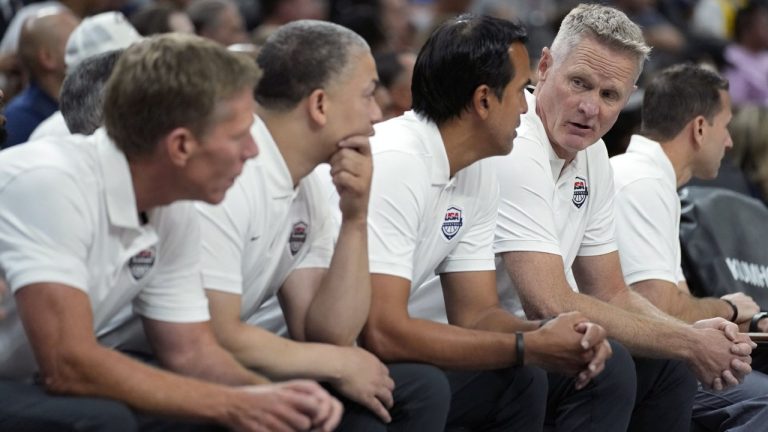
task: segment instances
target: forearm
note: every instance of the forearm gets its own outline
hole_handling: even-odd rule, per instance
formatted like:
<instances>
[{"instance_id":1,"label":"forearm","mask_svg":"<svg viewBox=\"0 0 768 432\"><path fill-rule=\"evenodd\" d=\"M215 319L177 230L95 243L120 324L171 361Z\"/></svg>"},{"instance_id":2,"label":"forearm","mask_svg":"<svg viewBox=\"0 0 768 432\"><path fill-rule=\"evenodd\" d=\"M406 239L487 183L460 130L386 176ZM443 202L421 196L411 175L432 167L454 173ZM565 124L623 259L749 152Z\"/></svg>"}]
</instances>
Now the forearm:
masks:
<instances>
[{"instance_id":1,"label":"forearm","mask_svg":"<svg viewBox=\"0 0 768 432\"><path fill-rule=\"evenodd\" d=\"M326 344L298 342L284 338L263 329L243 323L237 330L230 329L228 341L223 343L240 363L251 369L256 370L275 380L283 380L295 378L304 378L325 381L337 379L340 374L340 364L337 360L342 348Z\"/></svg>"},{"instance_id":2,"label":"forearm","mask_svg":"<svg viewBox=\"0 0 768 432\"><path fill-rule=\"evenodd\" d=\"M408 319L389 328L378 329L369 324L364 330L361 336L362 345L386 362L416 362L432 364L445 369L474 370L489 370L507 367L515 363L515 334L475 330L421 319Z\"/></svg>"},{"instance_id":3,"label":"forearm","mask_svg":"<svg viewBox=\"0 0 768 432\"><path fill-rule=\"evenodd\" d=\"M147 365L115 351L101 347L86 349L80 347L73 355L62 354L62 358L56 360L54 368L43 372L45 387L52 393L65 395L103 397L120 401L139 411L158 415L206 421L221 422L225 419L231 400L236 395L233 389L182 376Z\"/></svg>"},{"instance_id":4,"label":"forearm","mask_svg":"<svg viewBox=\"0 0 768 432\"><path fill-rule=\"evenodd\" d=\"M474 322L463 325L464 327L479 330L498 332L511 333L519 331L532 331L539 328L541 321L529 321L520 319L500 307L494 307L479 316L479 318Z\"/></svg>"},{"instance_id":5,"label":"forearm","mask_svg":"<svg viewBox=\"0 0 768 432\"><path fill-rule=\"evenodd\" d=\"M581 293L571 292L565 296L558 296L559 312L578 310L590 320L604 327L610 337L625 345L636 356L688 359L691 345L695 343L692 329L683 323L666 316L638 294L627 291L627 293L618 295L606 302Z\"/></svg>"},{"instance_id":6,"label":"forearm","mask_svg":"<svg viewBox=\"0 0 768 432\"><path fill-rule=\"evenodd\" d=\"M367 226L364 218L361 220L343 221L341 226L332 261L319 289L308 309L306 318L305 329L307 340L346 346L353 344L366 320L369 312L371 297L371 290L368 260Z\"/></svg>"}]
</instances>

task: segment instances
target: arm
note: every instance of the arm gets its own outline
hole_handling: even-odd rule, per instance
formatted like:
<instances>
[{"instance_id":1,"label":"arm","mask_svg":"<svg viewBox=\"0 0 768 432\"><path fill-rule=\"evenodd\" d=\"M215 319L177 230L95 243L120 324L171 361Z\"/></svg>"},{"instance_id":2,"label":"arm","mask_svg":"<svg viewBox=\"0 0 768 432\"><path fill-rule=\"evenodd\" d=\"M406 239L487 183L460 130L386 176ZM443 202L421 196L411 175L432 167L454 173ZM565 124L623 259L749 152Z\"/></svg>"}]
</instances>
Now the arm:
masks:
<instances>
[{"instance_id":1,"label":"arm","mask_svg":"<svg viewBox=\"0 0 768 432\"><path fill-rule=\"evenodd\" d=\"M332 178L340 197L340 207L342 215L342 221L333 257L329 268L307 311L305 330L308 340L330 343L338 345L352 345L357 337L367 317L371 298L368 258L367 218L372 169L371 154L368 137L354 137L340 143L339 148L330 160ZM329 315L335 319L329 320Z\"/></svg>"},{"instance_id":2,"label":"arm","mask_svg":"<svg viewBox=\"0 0 768 432\"><path fill-rule=\"evenodd\" d=\"M346 396L372 410L386 422L391 420L386 407L392 407L392 393L395 384L389 376L388 370L377 358L366 351L355 347L339 347L327 344L298 342L281 337L258 327L249 325L241 321L239 315L241 296L208 289L213 329L220 343L228 350L244 365L262 372L275 379L305 378L328 382Z\"/></svg>"},{"instance_id":3,"label":"arm","mask_svg":"<svg viewBox=\"0 0 768 432\"><path fill-rule=\"evenodd\" d=\"M161 415L215 422L246 430L259 430L267 424L282 427L290 426L292 430L306 429L318 415L321 409L329 410L333 402L326 396L322 408L318 406L315 398L324 394L310 383L295 383L285 387L265 386L250 388L227 387L183 377L145 365L113 350L100 346L93 336L92 313L87 295L78 289L56 283L37 283L20 288L15 294L18 310L39 365L44 385L51 393L67 395L105 397L121 401L140 411Z\"/></svg>"},{"instance_id":4,"label":"arm","mask_svg":"<svg viewBox=\"0 0 768 432\"><path fill-rule=\"evenodd\" d=\"M505 368L515 363L515 335L506 332L533 330L525 333L525 363L568 374L577 374L592 359L601 364L610 353L602 351L597 356L589 352L596 345L600 345L603 340L599 334L590 334L588 339L591 344L587 349L581 347L582 335L574 328L585 321L579 314L558 318L537 331L538 323L524 322L493 306L495 291L493 272L467 272L462 275L451 275L446 278L447 284L470 283L462 287L452 286L445 290L447 307L455 322L469 327L411 318L406 310L410 289L408 280L388 275L372 274L373 297L371 313L361 337L362 343L386 361L413 361L429 363L445 369L459 369L482 370ZM478 303L468 306L469 312L456 312L460 306L452 303L458 299L471 301L473 297L492 301L482 304ZM471 290L471 295L461 296L456 293L461 287L466 292Z\"/></svg>"},{"instance_id":5,"label":"arm","mask_svg":"<svg viewBox=\"0 0 768 432\"><path fill-rule=\"evenodd\" d=\"M631 285L632 289L642 295L657 307L668 314L686 322L691 323L701 320L714 317L720 317L730 320L733 314L733 309L727 302L717 298L697 298L682 290L677 286L667 281L654 279L641 281ZM748 322L758 309L756 304L753 309L748 305L746 296L741 295L743 302L733 302L737 305L739 312L737 322Z\"/></svg>"}]
</instances>

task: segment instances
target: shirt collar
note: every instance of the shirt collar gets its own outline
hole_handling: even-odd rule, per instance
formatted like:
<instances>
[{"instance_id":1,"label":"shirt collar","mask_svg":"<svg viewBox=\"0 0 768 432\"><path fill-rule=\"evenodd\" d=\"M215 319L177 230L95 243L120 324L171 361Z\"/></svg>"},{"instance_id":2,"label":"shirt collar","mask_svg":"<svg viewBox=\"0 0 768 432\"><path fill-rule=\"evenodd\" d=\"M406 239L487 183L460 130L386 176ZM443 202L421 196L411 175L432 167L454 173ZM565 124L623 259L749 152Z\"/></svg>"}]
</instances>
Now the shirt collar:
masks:
<instances>
[{"instance_id":1,"label":"shirt collar","mask_svg":"<svg viewBox=\"0 0 768 432\"><path fill-rule=\"evenodd\" d=\"M626 153L641 155L651 159L664 173L664 177L675 190L677 187L677 180L673 165L659 143L641 135L632 135Z\"/></svg>"},{"instance_id":2,"label":"shirt collar","mask_svg":"<svg viewBox=\"0 0 768 432\"><path fill-rule=\"evenodd\" d=\"M255 115L254 122L251 131L260 149L260 155L254 159L255 163L260 166L261 169L268 181L268 184L273 186L271 193L272 198L278 199L282 198L293 197L296 192L293 184L293 180L287 165L274 139L262 119Z\"/></svg>"},{"instance_id":3,"label":"shirt collar","mask_svg":"<svg viewBox=\"0 0 768 432\"><path fill-rule=\"evenodd\" d=\"M105 200L110 223L116 226L128 228L139 228L140 226L136 204L136 197L133 188L132 178L127 160L123 152L117 148L113 141L109 137L103 127L94 133L93 139L97 148L97 153L104 185Z\"/></svg>"},{"instance_id":4,"label":"shirt collar","mask_svg":"<svg viewBox=\"0 0 768 432\"><path fill-rule=\"evenodd\" d=\"M406 120L418 122L423 126L418 129L421 133L425 146L431 157L432 165L431 184L434 186L440 186L448 184L451 181L450 176L450 167L444 143L438 127L435 123L419 115L413 111L409 111L404 114Z\"/></svg>"}]
</instances>

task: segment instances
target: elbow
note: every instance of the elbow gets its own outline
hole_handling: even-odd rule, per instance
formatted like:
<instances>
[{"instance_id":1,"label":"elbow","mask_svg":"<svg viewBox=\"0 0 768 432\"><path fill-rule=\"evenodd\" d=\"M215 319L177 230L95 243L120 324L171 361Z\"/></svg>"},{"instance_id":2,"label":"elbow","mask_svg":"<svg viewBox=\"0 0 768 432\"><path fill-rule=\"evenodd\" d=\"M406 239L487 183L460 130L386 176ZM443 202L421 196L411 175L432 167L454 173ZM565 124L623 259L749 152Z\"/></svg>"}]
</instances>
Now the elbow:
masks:
<instances>
[{"instance_id":1,"label":"elbow","mask_svg":"<svg viewBox=\"0 0 768 432\"><path fill-rule=\"evenodd\" d=\"M74 353L60 355L48 362L41 362L39 381L48 393L59 395L80 395L87 394L86 388L87 378L84 372L88 370L82 356Z\"/></svg>"},{"instance_id":2,"label":"elbow","mask_svg":"<svg viewBox=\"0 0 768 432\"><path fill-rule=\"evenodd\" d=\"M396 342L403 339L397 337L391 329L382 328L382 326L369 323L363 329L359 338L359 342L361 346L377 356L383 362L394 362L407 360L402 351L403 347L401 343Z\"/></svg>"}]
</instances>

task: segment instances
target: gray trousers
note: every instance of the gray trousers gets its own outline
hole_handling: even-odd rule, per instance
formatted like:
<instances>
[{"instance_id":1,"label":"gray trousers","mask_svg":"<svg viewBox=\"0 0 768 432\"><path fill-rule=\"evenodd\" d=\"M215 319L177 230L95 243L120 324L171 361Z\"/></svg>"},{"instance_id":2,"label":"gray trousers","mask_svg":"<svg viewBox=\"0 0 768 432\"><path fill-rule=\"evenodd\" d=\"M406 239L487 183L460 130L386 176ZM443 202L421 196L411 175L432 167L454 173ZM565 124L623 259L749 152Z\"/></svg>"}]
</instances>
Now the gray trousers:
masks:
<instances>
[{"instance_id":1,"label":"gray trousers","mask_svg":"<svg viewBox=\"0 0 768 432\"><path fill-rule=\"evenodd\" d=\"M707 390L700 386L695 398L693 409L693 417L692 430L718 432L726 431L735 432L751 432L768 430L768 376L760 372L753 372L747 376L742 384L721 391Z\"/></svg>"}]
</instances>

